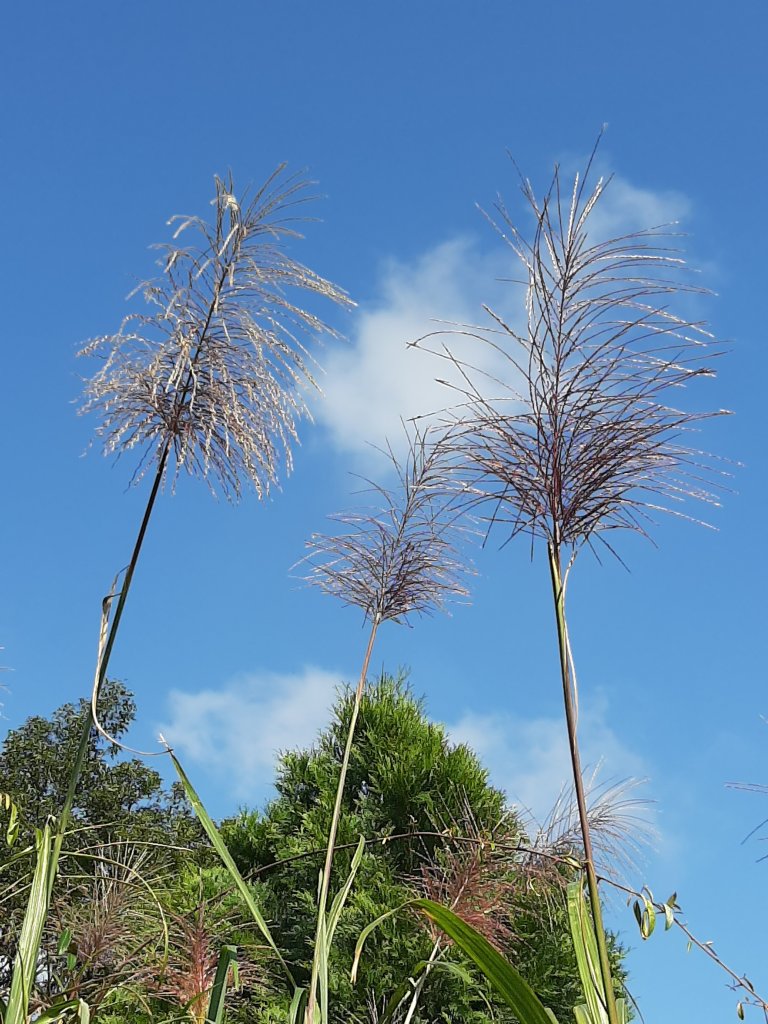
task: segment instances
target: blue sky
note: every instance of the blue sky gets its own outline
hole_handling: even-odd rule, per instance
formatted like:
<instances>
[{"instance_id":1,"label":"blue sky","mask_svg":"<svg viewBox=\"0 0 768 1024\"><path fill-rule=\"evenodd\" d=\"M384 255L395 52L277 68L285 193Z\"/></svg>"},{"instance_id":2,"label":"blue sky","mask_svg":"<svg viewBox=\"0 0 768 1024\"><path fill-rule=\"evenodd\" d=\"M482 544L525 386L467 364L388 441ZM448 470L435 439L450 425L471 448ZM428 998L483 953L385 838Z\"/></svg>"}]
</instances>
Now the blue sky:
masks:
<instances>
[{"instance_id":1,"label":"blue sky","mask_svg":"<svg viewBox=\"0 0 768 1024\"><path fill-rule=\"evenodd\" d=\"M508 152L540 188L558 159L567 168L582 161L606 121L599 168L615 172L610 212L622 224L661 214L683 220L689 257L718 296L700 307L719 336L735 342L714 383L702 386L696 400L737 414L706 425L702 445L740 464L713 532L674 521L660 523L654 546L626 537L620 548L632 571L580 561L571 586L572 628L582 694L582 728L587 760L604 759L603 777L646 776L660 840L634 879L663 896L676 889L694 930L740 971L767 987L764 926L768 873L760 840L739 841L767 813L761 797L725 789L727 780L766 781L764 618L766 458L763 398L766 361L762 309L768 151L764 134L766 13L762 5L566 3L252 3L137 2L130 5L29 3L6 11L0 48L4 321L0 394L4 529L1 536L0 639L7 673L3 727L86 693L92 673L101 596L127 557L146 494L127 487L132 467L84 454L94 424L74 414L84 366L73 357L82 340L118 328L132 284L153 270L149 243L166 240L170 214L207 211L213 175L231 168L238 183L259 182L280 162L308 170L324 197L295 256L349 290L358 310L330 315L348 340L324 351L326 401L303 431L294 473L264 504L251 497L233 509L187 479L163 498L153 524L112 666L139 698L139 716L131 742L151 748L161 727L175 740L212 811L220 816L267 795L274 747L308 742L323 724L336 683L354 676L365 637L358 617L293 580L288 571L326 515L353 502L353 472L371 468L369 448L433 398L430 368L410 361L404 345L437 318L477 319L481 303L499 299L505 253L477 210L503 194L512 212L523 209ZM510 797L542 810L566 773L545 560L522 543L480 552L472 604L445 618L385 630L373 662L392 671L406 665L432 716L474 744ZM734 1018L735 998L718 972L671 933L634 949L629 962L633 990L648 1021L691 1019L707 1024ZM617 901L610 916L631 946L640 946L630 912Z\"/></svg>"}]
</instances>

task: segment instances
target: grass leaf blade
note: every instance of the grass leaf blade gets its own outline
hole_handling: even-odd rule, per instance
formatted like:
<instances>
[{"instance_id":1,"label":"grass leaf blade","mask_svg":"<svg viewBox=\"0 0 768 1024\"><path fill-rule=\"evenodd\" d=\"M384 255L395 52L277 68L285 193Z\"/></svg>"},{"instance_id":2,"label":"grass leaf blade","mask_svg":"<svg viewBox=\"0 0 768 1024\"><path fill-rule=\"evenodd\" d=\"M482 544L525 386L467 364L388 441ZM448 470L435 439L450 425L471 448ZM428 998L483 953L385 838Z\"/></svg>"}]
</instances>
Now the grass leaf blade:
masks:
<instances>
[{"instance_id":1,"label":"grass leaf blade","mask_svg":"<svg viewBox=\"0 0 768 1024\"><path fill-rule=\"evenodd\" d=\"M464 953L472 959L485 977L512 1010L521 1024L552 1024L554 1017L543 1005L534 991L510 963L478 932L450 910L428 899L419 899L413 904L419 909L449 936Z\"/></svg>"},{"instance_id":2,"label":"grass leaf blade","mask_svg":"<svg viewBox=\"0 0 768 1024\"><path fill-rule=\"evenodd\" d=\"M52 870L55 871L55 862L52 857L51 827L47 823L37 836L37 859L30 894L22 925L5 1016L5 1024L27 1024L30 994L36 977L40 945L48 910L50 892L52 885Z\"/></svg>"},{"instance_id":3,"label":"grass leaf blade","mask_svg":"<svg viewBox=\"0 0 768 1024\"><path fill-rule=\"evenodd\" d=\"M275 954L292 985L296 984L292 974L277 946L247 884L240 873L215 824L208 814L199 796L175 755L169 749L169 754L187 796L210 841L229 873L250 911L253 918L267 942Z\"/></svg>"},{"instance_id":4,"label":"grass leaf blade","mask_svg":"<svg viewBox=\"0 0 768 1024\"><path fill-rule=\"evenodd\" d=\"M220 951L216 972L210 996L206 1019L206 1024L221 1024L223 1017L227 980L230 969L237 956L237 948L232 945L224 945Z\"/></svg>"}]
</instances>

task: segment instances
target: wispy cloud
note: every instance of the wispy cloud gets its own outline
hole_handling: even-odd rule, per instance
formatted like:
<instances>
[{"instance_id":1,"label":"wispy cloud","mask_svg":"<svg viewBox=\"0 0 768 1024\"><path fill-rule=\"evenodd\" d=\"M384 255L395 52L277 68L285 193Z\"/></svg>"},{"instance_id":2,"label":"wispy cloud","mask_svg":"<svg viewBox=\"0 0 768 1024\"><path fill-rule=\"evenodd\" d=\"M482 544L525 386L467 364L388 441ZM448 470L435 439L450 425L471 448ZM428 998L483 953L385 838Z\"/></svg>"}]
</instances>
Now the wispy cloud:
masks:
<instances>
[{"instance_id":1,"label":"wispy cloud","mask_svg":"<svg viewBox=\"0 0 768 1024\"><path fill-rule=\"evenodd\" d=\"M603 198L590 216L590 230L597 239L603 240L630 232L673 224L689 216L692 204L685 195L676 191L657 191L641 188L618 176L614 176Z\"/></svg>"},{"instance_id":2,"label":"wispy cloud","mask_svg":"<svg viewBox=\"0 0 768 1024\"><path fill-rule=\"evenodd\" d=\"M572 775L564 721L559 717L529 718L507 714L470 712L464 712L456 722L447 725L452 741L467 743L478 755L489 772L493 783L504 790L510 802L530 812L536 821L543 823ZM579 721L580 743L585 774L599 766L599 778L603 781L647 777L648 767L643 757L624 744L609 725L607 701L599 699L581 706Z\"/></svg>"},{"instance_id":3,"label":"wispy cloud","mask_svg":"<svg viewBox=\"0 0 768 1024\"><path fill-rule=\"evenodd\" d=\"M448 388L436 382L435 377L452 377L450 365L408 344L449 324L477 324L483 317L482 302L502 301L504 288L498 280L514 268L511 252L500 244L490 252L482 252L474 241L459 237L431 248L412 263L389 261L383 269L376 298L361 306L349 348L337 348L326 363L327 373L323 382L325 397L315 410L318 421L327 429L338 451L366 459L372 458L372 445L382 447L388 438L396 446L402 434L401 420L441 411L455 399ZM449 340L452 352L487 370L495 364L491 349L458 337Z\"/></svg>"},{"instance_id":4,"label":"wispy cloud","mask_svg":"<svg viewBox=\"0 0 768 1024\"><path fill-rule=\"evenodd\" d=\"M204 768L209 781L226 778L229 798L256 804L269 794L274 783L277 757L280 751L310 746L329 722L331 708L344 675L317 667L306 667L298 673L243 673L218 689L209 688L195 692L172 690L167 699L167 717L159 729L187 765ZM564 724L559 716L530 718L502 713L484 713L468 710L447 726L451 741L468 743L491 774L491 781L505 791L510 802L530 812L536 821L543 822L570 778L570 765ZM600 781L645 777L649 770L644 758L625 745L609 725L607 701L598 699L581 706L580 729L584 765L587 771L600 764Z\"/></svg>"},{"instance_id":5,"label":"wispy cloud","mask_svg":"<svg viewBox=\"0 0 768 1024\"><path fill-rule=\"evenodd\" d=\"M279 751L310 745L329 720L329 711L343 678L339 673L307 666L303 671L293 674L261 673L243 674L219 689L207 689L193 693L173 689L168 696L168 717L159 730L185 761L202 765L213 775L226 775L233 788L232 797L252 801L263 797L274 782L276 757Z\"/></svg>"}]
</instances>

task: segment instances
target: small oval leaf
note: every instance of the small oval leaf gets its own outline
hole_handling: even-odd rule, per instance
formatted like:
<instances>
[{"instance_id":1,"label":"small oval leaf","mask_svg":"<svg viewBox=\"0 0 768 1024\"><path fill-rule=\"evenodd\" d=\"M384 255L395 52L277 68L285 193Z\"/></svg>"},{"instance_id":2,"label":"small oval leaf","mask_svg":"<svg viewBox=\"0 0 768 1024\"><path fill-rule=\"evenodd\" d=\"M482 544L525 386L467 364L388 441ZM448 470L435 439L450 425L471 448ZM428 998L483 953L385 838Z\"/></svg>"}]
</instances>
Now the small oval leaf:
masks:
<instances>
[{"instance_id":1,"label":"small oval leaf","mask_svg":"<svg viewBox=\"0 0 768 1024\"><path fill-rule=\"evenodd\" d=\"M644 937L647 938L653 933L656 922L656 913L654 905L650 900L646 900L645 912L643 916L646 923L646 933Z\"/></svg>"},{"instance_id":2,"label":"small oval leaf","mask_svg":"<svg viewBox=\"0 0 768 1024\"><path fill-rule=\"evenodd\" d=\"M643 915L640 906L639 901L635 900L633 904L633 912L639 927L642 935L643 923Z\"/></svg>"}]
</instances>

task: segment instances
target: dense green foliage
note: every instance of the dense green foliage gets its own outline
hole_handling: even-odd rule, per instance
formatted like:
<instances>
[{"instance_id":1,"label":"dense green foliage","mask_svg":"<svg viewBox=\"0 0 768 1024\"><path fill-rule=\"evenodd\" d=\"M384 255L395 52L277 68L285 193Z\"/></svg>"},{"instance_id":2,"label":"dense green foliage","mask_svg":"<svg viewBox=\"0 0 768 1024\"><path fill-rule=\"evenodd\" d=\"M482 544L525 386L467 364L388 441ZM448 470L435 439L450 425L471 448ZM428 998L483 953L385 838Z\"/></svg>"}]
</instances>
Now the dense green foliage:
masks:
<instances>
[{"instance_id":1,"label":"dense green foliage","mask_svg":"<svg viewBox=\"0 0 768 1024\"><path fill-rule=\"evenodd\" d=\"M443 727L431 722L403 683L384 677L364 697L348 778L334 870L334 888L346 877L355 843L361 835L370 842L334 944L331 983L338 1020L364 1019L369 1001L385 1001L433 950L434 939L417 915L407 910L384 921L365 946L356 986L348 979L355 945L361 930L378 916L418 895L433 894L443 899L460 898L460 910L476 923L485 915L497 941L556 1013L569 1020L572 1006L581 998L561 885L548 873L532 874L522 854L499 855L498 847L514 847L524 837L519 821L507 807L503 793L489 785L487 773L467 746L450 744ZM247 811L223 826L225 837L241 871L256 879L275 940L304 978L309 970L318 880L351 706L348 693L338 700L332 722L311 749L285 753L279 763L276 797L263 812ZM509 1019L509 1011L480 985L469 984L466 975L438 966L425 985L416 1020L487 1020L489 1000L497 1019ZM454 841L462 835L496 843L494 856L477 857L477 846ZM466 964L466 960L449 955L451 962Z\"/></svg>"},{"instance_id":2,"label":"dense green foliage","mask_svg":"<svg viewBox=\"0 0 768 1024\"><path fill-rule=\"evenodd\" d=\"M136 759L120 758L118 748L93 729L61 860L52 913L43 939L42 961L47 965L38 978L43 999L68 986L101 995L107 977L111 978L116 960L129 958L133 949L152 947L163 930L157 903L152 893L163 876L171 876L183 865L195 865L201 832L178 787L166 789L158 772ZM14 845L0 852L4 908L0 928L0 988L6 988L34 864L34 831L56 817L62 807L88 702L62 705L50 718L35 715L7 735L0 750L0 790L8 794L19 810L19 831ZM132 695L121 683L109 682L104 688L100 705L102 726L118 740L134 720L135 704ZM57 953L60 936L69 931L79 949L75 964Z\"/></svg>"},{"instance_id":3,"label":"dense green foliage","mask_svg":"<svg viewBox=\"0 0 768 1024\"><path fill-rule=\"evenodd\" d=\"M385 919L366 941L356 984L349 979L355 945L362 930L381 915L423 895L451 905L508 956L548 1006L564 1021L582 998L567 921L563 875L525 856L522 826L469 747L451 744L443 727L430 721L402 681L384 677L366 691L351 760L331 892L342 884L361 834L368 844L333 945L331 961L332 1019L345 1022L369 1019L371 1004L383 1005L435 952L439 933L409 907ZM221 866L204 851L199 830L177 789L166 790L158 773L140 762L119 757L117 749L93 731L52 915L45 937L37 1005L44 1007L56 998L85 997L95 1018L108 1024L176 1018L184 1005L193 1017L202 1012L221 946L231 942L239 947L242 988L227 998L229 1018L262 1023L284 1021L292 995ZM331 723L312 748L284 753L279 762L275 797L262 812L245 810L221 828L240 870L249 878L275 938L302 984L310 972L318 881L352 701L346 692L339 696ZM0 955L6 974L26 897L24 883L32 867L32 856L12 857L33 839L33 831L59 808L85 705L60 707L50 718L34 717L8 735L0 753L2 783L22 811L23 825L16 845L1 854L6 912L0 934ZM437 959L420 995L413 1021L509 1021L510 1012L467 959L440 940ZM134 719L133 698L123 686L111 682L104 695L103 725L119 738ZM70 936L66 949L57 951L63 932Z\"/></svg>"},{"instance_id":4,"label":"dense green foliage","mask_svg":"<svg viewBox=\"0 0 768 1024\"><path fill-rule=\"evenodd\" d=\"M135 839L140 831L166 839L178 830L181 839L190 820L178 789L164 790L160 774L138 759L118 758L118 749L93 728L72 816L77 827L108 827L116 834L128 828ZM30 717L20 728L9 731L0 750L0 775L2 790L9 793L20 809L27 833L50 817L57 817L63 805L79 738L79 729L89 704L82 699L78 705L68 703L57 709L49 719L39 716ZM119 741L135 718L136 706L132 695L121 682L108 682L103 688L99 703L100 721L105 731Z\"/></svg>"}]
</instances>

